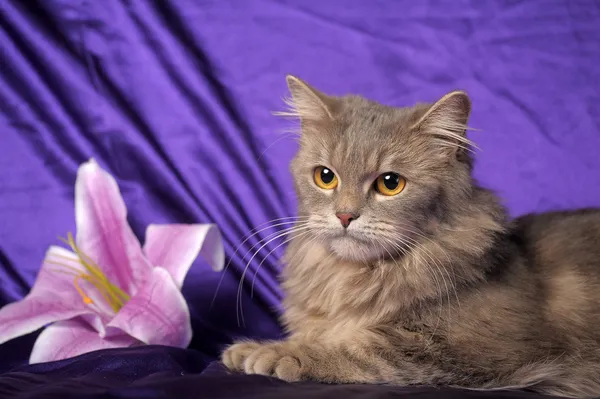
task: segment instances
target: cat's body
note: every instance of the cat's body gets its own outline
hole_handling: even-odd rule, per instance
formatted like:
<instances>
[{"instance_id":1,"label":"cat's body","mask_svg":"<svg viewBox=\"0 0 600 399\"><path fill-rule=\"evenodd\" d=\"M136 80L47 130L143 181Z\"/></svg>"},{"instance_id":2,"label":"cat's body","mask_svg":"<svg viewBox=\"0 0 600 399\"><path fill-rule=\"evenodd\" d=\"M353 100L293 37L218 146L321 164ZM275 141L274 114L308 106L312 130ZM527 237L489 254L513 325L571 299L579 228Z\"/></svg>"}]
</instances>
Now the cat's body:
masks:
<instances>
[{"instance_id":1,"label":"cat's body","mask_svg":"<svg viewBox=\"0 0 600 399\"><path fill-rule=\"evenodd\" d=\"M507 231L493 236L485 253L470 260L463 256L453 258L451 249L444 252L443 247L430 243L429 256L438 260L440 268L428 283L408 283L401 270L429 258L423 253L413 260L409 254L403 261L379 262L371 268L333 259L322 245L311 244L310 250L302 249L303 241L299 240L289 249L288 256L292 260L285 270L286 307L285 322L294 337L304 336L307 342L324 342L325 347L346 346L338 361L351 363L351 359L370 365L357 370L340 363L340 370L327 375L332 369L325 366L318 378L327 381L390 382L400 384L442 384L476 387L520 386L534 384L547 392L598 395L600 387L600 268L597 261L600 257L600 212L583 212L532 216L517 220ZM440 274L448 261L446 255L458 263L490 264L490 269L467 284L457 275ZM468 232L450 230L442 233L461 241ZM476 227L470 239L487 241ZM369 359L368 349L389 353ZM422 303L414 301L428 291L432 298ZM597 242L590 242L590 231L595 230ZM568 236L569 244L563 242Z\"/></svg>"},{"instance_id":2,"label":"cat's body","mask_svg":"<svg viewBox=\"0 0 600 399\"><path fill-rule=\"evenodd\" d=\"M234 370L271 375L292 381L302 379L332 382L447 385L471 388L528 387L537 391L575 397L600 397L600 210L549 213L510 220L494 195L476 184L471 177L471 159L461 138L470 109L467 95L452 93L433 105L402 109L385 107L357 97L333 98L318 92L292 77L289 81L303 129L300 151L292 164L299 198L299 227L287 250L283 281L286 297L283 321L290 335L284 342L238 343L224 352L223 362ZM384 186L376 190L372 183L389 171L407 186L394 194Z\"/></svg>"}]
</instances>

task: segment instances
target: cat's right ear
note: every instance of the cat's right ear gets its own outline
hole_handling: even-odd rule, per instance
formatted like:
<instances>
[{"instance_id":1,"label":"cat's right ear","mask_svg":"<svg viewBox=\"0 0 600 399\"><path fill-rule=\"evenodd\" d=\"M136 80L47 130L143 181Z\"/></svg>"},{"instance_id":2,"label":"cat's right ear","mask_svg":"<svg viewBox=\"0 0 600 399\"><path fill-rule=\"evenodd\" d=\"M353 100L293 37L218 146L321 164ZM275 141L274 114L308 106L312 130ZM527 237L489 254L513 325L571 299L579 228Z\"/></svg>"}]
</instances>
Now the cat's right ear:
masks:
<instances>
[{"instance_id":1,"label":"cat's right ear","mask_svg":"<svg viewBox=\"0 0 600 399\"><path fill-rule=\"evenodd\" d=\"M313 121L333 120L332 110L333 104L333 99L309 85L297 77L287 74L286 79L291 96L286 102L289 106L290 110L286 112L278 112L279 115L295 117L299 118L302 122Z\"/></svg>"},{"instance_id":2,"label":"cat's right ear","mask_svg":"<svg viewBox=\"0 0 600 399\"><path fill-rule=\"evenodd\" d=\"M417 129L432 136L439 144L444 153L456 153L460 150L470 151L474 145L466 136L466 131L471 129L467 125L471 109L471 102L469 97L466 92L458 90L448 93L430 107L410 129Z\"/></svg>"}]
</instances>

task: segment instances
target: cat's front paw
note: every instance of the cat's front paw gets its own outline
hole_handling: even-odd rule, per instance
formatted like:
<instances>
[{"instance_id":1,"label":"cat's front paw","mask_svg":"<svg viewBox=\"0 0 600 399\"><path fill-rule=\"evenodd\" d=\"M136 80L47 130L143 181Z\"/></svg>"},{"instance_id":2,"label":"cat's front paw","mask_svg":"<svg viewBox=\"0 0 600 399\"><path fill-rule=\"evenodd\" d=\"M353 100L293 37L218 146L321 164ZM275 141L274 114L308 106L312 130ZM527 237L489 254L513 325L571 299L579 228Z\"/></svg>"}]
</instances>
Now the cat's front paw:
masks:
<instances>
[{"instance_id":1,"label":"cat's front paw","mask_svg":"<svg viewBox=\"0 0 600 399\"><path fill-rule=\"evenodd\" d=\"M303 379L303 367L307 359L296 346L287 342L278 342L261 344L254 342L241 342L233 345L225 350L222 356L222 361L228 369L235 371L242 371L248 374L257 374L276 377L286 381L298 381Z\"/></svg>"},{"instance_id":2,"label":"cat's front paw","mask_svg":"<svg viewBox=\"0 0 600 399\"><path fill-rule=\"evenodd\" d=\"M230 346L222 353L221 360L224 365L229 369L233 371L244 371L244 365L246 360L249 355L257 349L261 344L251 341L246 342L242 342L236 343Z\"/></svg>"}]
</instances>

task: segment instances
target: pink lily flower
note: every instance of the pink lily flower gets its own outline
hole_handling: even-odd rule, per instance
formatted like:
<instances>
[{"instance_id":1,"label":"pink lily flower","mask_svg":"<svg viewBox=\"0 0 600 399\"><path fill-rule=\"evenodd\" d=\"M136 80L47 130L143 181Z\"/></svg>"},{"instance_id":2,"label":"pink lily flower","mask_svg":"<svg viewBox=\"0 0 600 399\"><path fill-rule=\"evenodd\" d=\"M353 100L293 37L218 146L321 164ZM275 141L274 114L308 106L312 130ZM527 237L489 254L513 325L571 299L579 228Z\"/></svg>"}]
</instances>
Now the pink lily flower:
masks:
<instances>
[{"instance_id":1,"label":"pink lily flower","mask_svg":"<svg viewBox=\"0 0 600 399\"><path fill-rule=\"evenodd\" d=\"M216 272L224 266L224 252L219 228L211 224L172 224L148 226L143 249L126 220L127 211L116 181L92 159L79 167L75 188L75 210L77 234L75 239L69 234L66 241L71 250L52 245L47 252L36 280L29 294L20 301L6 305L0 311L0 344L48 325L39 336L30 355L30 364L64 359L95 350L144 344L152 344L187 347L192 337L192 331L188 306L180 291L187 272L198 255L202 255Z\"/></svg>"}]
</instances>

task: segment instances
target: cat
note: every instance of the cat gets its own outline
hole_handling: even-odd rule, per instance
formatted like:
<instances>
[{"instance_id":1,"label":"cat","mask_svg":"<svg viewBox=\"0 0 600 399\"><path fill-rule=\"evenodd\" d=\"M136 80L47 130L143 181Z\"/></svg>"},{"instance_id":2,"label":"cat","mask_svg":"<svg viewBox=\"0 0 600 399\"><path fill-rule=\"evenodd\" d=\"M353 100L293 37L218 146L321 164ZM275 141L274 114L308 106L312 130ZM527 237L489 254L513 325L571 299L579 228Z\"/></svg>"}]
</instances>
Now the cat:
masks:
<instances>
[{"instance_id":1,"label":"cat","mask_svg":"<svg viewBox=\"0 0 600 399\"><path fill-rule=\"evenodd\" d=\"M225 349L221 360L230 370L272 376L288 381L311 380L327 383L354 383L451 386L472 389L494 389L523 388L547 394L579 398L600 396L600 208L550 212L511 219L494 193L478 185L472 176L474 146L466 136L472 101L464 91L450 92L434 103L404 108L388 107L353 94L339 97L325 94L295 76L288 76L291 111L283 114L300 118L299 150L290 164L298 197L298 227L286 251L282 283L285 292L283 322L288 336L284 341L240 341Z\"/></svg>"}]
</instances>

